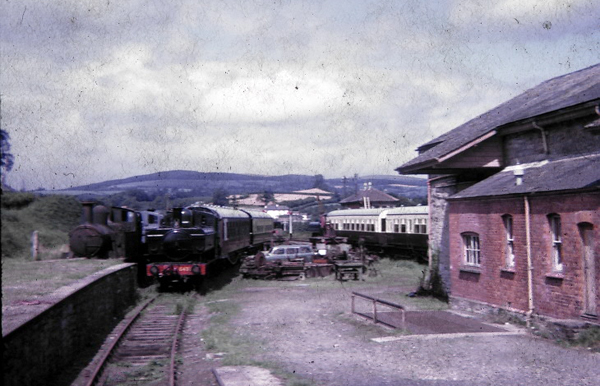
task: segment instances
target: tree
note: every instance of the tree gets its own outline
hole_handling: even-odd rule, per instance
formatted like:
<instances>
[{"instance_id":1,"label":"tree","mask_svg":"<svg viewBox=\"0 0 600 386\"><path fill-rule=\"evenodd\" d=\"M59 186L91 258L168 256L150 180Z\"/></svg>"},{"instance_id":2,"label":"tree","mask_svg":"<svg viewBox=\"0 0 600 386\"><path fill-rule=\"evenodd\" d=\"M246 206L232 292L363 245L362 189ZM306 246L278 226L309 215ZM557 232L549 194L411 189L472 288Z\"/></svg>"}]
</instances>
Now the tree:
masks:
<instances>
[{"instance_id":1,"label":"tree","mask_svg":"<svg viewBox=\"0 0 600 386\"><path fill-rule=\"evenodd\" d=\"M274 201L274 194L272 190L268 189L266 190L265 190L261 197L261 200L265 203L263 204L268 205L270 201L271 202Z\"/></svg>"},{"instance_id":2,"label":"tree","mask_svg":"<svg viewBox=\"0 0 600 386\"><path fill-rule=\"evenodd\" d=\"M9 144L10 137L8 133L4 130L0 129L1 141L1 162L0 166L2 170L2 174L1 179L2 186L4 186L6 172L7 173L13 168L14 158L10 151L10 142Z\"/></svg>"},{"instance_id":3,"label":"tree","mask_svg":"<svg viewBox=\"0 0 600 386\"><path fill-rule=\"evenodd\" d=\"M315 176L315 180L313 186L313 188L316 188L327 191L331 191L330 187L326 183L324 178L323 175L319 174L318 174L316 175Z\"/></svg>"},{"instance_id":4,"label":"tree","mask_svg":"<svg viewBox=\"0 0 600 386\"><path fill-rule=\"evenodd\" d=\"M226 190L222 187L218 187L213 193L213 195L212 200L214 205L225 206L227 206L229 203L227 198L228 194Z\"/></svg>"}]
</instances>

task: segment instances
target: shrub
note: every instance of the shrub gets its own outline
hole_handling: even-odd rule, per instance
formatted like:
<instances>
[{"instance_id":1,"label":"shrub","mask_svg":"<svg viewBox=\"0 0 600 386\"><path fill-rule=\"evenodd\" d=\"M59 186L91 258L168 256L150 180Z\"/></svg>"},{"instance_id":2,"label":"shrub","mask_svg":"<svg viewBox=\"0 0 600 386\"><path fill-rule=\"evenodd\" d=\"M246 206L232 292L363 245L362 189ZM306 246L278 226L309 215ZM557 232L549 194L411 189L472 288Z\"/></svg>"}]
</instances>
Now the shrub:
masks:
<instances>
[{"instance_id":1,"label":"shrub","mask_svg":"<svg viewBox=\"0 0 600 386\"><path fill-rule=\"evenodd\" d=\"M1 196L1 204L2 208L7 209L16 209L25 207L32 203L35 199L35 195L31 193L17 192L3 192Z\"/></svg>"}]
</instances>

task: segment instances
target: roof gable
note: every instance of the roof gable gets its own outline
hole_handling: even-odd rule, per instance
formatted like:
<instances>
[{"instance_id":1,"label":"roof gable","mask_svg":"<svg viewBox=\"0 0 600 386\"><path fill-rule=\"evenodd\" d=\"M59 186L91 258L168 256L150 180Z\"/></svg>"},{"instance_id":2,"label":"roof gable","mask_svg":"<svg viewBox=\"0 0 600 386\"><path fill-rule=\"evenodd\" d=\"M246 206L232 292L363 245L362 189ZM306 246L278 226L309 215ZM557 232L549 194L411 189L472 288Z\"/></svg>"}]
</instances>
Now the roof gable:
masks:
<instances>
[{"instance_id":1,"label":"roof gable","mask_svg":"<svg viewBox=\"0 0 600 386\"><path fill-rule=\"evenodd\" d=\"M497 129L508 124L596 100L600 100L600 63L579 71L548 80L489 111L467 122L419 147L420 155L396 169L401 173L423 173L422 169L426 168L438 163L449 155L469 148L469 144L494 136Z\"/></svg>"},{"instance_id":2,"label":"roof gable","mask_svg":"<svg viewBox=\"0 0 600 386\"><path fill-rule=\"evenodd\" d=\"M537 162L529 164L511 166L492 176L452 196L450 199L483 197L533 193L568 191L600 187L600 154L593 154L585 156L566 158L550 161ZM518 169L522 171L522 183L517 185L515 171Z\"/></svg>"}]
</instances>

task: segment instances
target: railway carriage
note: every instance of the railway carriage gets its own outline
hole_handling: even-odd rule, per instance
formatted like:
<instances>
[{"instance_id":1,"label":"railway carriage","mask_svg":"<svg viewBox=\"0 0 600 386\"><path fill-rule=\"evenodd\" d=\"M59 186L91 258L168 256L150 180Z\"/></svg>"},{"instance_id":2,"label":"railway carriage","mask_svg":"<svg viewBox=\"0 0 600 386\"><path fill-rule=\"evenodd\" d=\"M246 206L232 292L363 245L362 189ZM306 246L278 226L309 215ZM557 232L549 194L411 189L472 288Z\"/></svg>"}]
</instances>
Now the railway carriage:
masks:
<instances>
[{"instance_id":1,"label":"railway carriage","mask_svg":"<svg viewBox=\"0 0 600 386\"><path fill-rule=\"evenodd\" d=\"M258 246L262 247L266 244L270 244L272 240L274 228L274 219L268 214L264 212L245 210L242 209L240 210L246 213L250 216L251 223L250 244L254 246Z\"/></svg>"},{"instance_id":2,"label":"railway carriage","mask_svg":"<svg viewBox=\"0 0 600 386\"><path fill-rule=\"evenodd\" d=\"M426 260L427 256L428 240L427 228L428 224L428 206L412 206L408 207L359 209L346 209L333 211L327 214L327 221L335 231L338 236L347 237L349 242L357 247L360 243L372 251L379 251Z\"/></svg>"}]
</instances>

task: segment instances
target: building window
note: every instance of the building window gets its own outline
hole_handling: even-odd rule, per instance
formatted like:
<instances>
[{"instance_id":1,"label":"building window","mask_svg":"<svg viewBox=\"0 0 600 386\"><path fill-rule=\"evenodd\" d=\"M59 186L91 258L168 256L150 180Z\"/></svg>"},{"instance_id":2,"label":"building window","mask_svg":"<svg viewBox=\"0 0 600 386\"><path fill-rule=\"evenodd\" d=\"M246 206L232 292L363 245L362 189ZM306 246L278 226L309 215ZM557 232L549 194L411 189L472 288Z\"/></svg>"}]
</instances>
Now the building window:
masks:
<instances>
[{"instance_id":1,"label":"building window","mask_svg":"<svg viewBox=\"0 0 600 386\"><path fill-rule=\"evenodd\" d=\"M506 239L505 240L506 244L505 253L505 263L507 268L514 268L515 266L514 244L513 225L513 217L510 215L503 215L503 220L505 231L505 235Z\"/></svg>"},{"instance_id":2,"label":"building window","mask_svg":"<svg viewBox=\"0 0 600 386\"><path fill-rule=\"evenodd\" d=\"M480 266L480 246L479 235L475 233L465 233L461 235L463 240L464 262L467 265L476 266Z\"/></svg>"},{"instance_id":3,"label":"building window","mask_svg":"<svg viewBox=\"0 0 600 386\"><path fill-rule=\"evenodd\" d=\"M552 214L548 216L550 227L552 242L552 270L556 272L560 272L563 270L562 253L561 225L561 220L559 214Z\"/></svg>"}]
</instances>

